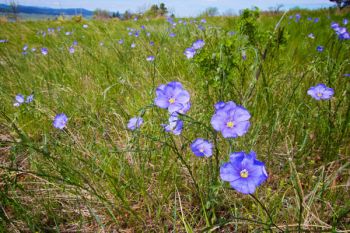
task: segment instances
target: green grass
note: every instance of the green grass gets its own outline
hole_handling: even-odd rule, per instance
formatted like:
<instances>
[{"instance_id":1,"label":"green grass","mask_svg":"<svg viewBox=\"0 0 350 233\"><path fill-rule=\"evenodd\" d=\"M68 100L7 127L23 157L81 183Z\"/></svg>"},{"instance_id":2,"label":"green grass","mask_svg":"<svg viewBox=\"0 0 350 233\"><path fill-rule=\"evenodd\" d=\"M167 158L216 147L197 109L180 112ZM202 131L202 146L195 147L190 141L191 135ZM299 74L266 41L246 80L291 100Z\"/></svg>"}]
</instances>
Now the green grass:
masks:
<instances>
[{"instance_id":1,"label":"green grass","mask_svg":"<svg viewBox=\"0 0 350 233\"><path fill-rule=\"evenodd\" d=\"M176 33L175 39L168 36L169 25L164 19L131 21L86 21L88 29L82 27L83 23L38 21L0 24L0 39L9 39L8 43L0 44L0 177L0 232L110 232L114 230L136 232L197 232L202 231L245 232L278 231L276 226L286 232L324 231L343 232L349 231L350 127L350 79L342 75L350 72L349 41L339 41L329 24L349 16L326 11L303 11L300 24L288 19L291 12L282 18L278 29L273 30L281 17L262 15L252 23L255 39L251 42L249 33L244 33L244 21L238 18L209 18L204 31L199 30L195 24L177 25L172 31ZM251 196L238 193L219 178L217 166L228 160L230 152L256 150L258 159L265 162L269 178L254 194L261 204ZM167 111L152 106L156 87L173 80L180 81L191 94L192 108L184 118L185 126L180 137L163 132L161 124L167 122ZM246 135L230 141L213 132L210 122L214 109L213 105L220 100L227 101L232 100L248 109L252 116L251 127ZM216 152L212 158L198 158L192 154L189 145L198 136L215 142ZM316 101L306 94L307 90L319 83L324 83L335 90L335 96L329 101ZM205 39L206 46L191 60L187 60L182 52L197 39ZM51 126L54 116L62 111L70 118L66 128L63 132ZM145 121L141 129L133 132L126 130L126 124L130 118L141 114ZM21 93L27 96L33 92L35 96L33 103L13 107L15 94ZM128 36L127 27L139 29L144 24L151 37L142 32L138 38ZM62 30L43 37L39 32L58 25ZM22 55L23 44L38 48L36 52ZM68 49L75 39L78 43L75 53L69 54ZM315 24L306 20L307 16L320 17L320 22ZM40 54L40 47L47 47L50 52L46 57ZM145 61L148 55L156 55L155 64ZM321 54L316 51L318 44L326 48ZM241 60L241 51L246 50L247 60ZM65 36L65 31L73 31L72 36ZM136 49L129 48L132 42L136 42ZM314 41L306 36L314 32ZM229 37L228 31L236 31L235 35ZM124 45L118 44L118 40L124 38ZM148 41L154 41L156 46L150 46Z\"/></svg>"}]
</instances>

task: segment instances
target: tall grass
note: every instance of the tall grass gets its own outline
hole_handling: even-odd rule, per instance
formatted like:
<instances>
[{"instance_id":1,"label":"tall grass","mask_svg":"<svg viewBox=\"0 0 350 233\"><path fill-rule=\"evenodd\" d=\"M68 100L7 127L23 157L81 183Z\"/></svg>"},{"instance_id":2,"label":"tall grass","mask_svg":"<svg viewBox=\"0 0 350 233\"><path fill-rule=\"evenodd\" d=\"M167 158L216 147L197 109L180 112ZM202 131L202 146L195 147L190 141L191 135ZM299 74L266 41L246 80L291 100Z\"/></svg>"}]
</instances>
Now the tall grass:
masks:
<instances>
[{"instance_id":1,"label":"tall grass","mask_svg":"<svg viewBox=\"0 0 350 233\"><path fill-rule=\"evenodd\" d=\"M242 32L242 21L238 18L209 18L204 31L198 29L197 24L177 25L174 29L163 19L118 22L110 21L88 21L89 28L83 29L82 23L66 22L25 22L1 24L0 39L9 39L8 43L0 43L0 145L1 165L0 229L4 232L111 232L115 231L146 232L251 231L319 232L323 231L346 232L350 227L349 223L350 87L349 78L342 75L350 72L349 41L339 41L330 27L332 21L340 22L346 16L325 12L304 11L300 22L296 22L287 14L275 30L281 16L260 16L255 23L255 41L250 41L247 34ZM240 194L219 179L218 166L228 160L229 152L256 150L259 160L266 162L269 178L252 196ZM155 87L173 80L180 81L191 94L191 109L186 116L181 116L186 124L181 135L177 136L164 132L160 124L168 122L166 112L153 106ZM252 116L250 130L245 136L228 141L214 131L210 124L214 104L219 100L226 101L232 100L248 109ZM215 155L210 158L195 158L188 145L198 137L208 138L215 143ZM330 101L316 101L306 94L307 90L319 83L324 83L335 90L335 95ZM206 45L194 59L188 61L182 52L197 39L203 39ZM53 116L63 112L70 118L64 131L52 127ZM26 95L34 93L34 103L13 107L14 96L19 93ZM140 130L128 131L126 125L129 119L138 115L143 116L145 123ZM138 29L144 24L151 37L141 30L139 38L128 35L127 26ZM21 53L24 44L37 48L36 52ZM76 39L77 43L75 54L69 54L68 49ZM308 15L321 18L318 23L308 22ZM53 34L41 35L49 27L57 29ZM49 49L47 57L39 53L42 46ZM155 63L145 61L148 55L156 55ZM316 52L317 45L324 45L324 53ZM243 49L247 55L246 61L241 58ZM176 38L169 37L169 31L176 33ZM309 33L314 33L315 39L308 38ZM69 36L65 36L65 31L74 32ZM118 39L124 39L124 44L119 44ZM228 31L236 31L232 37ZM136 48L129 47L135 41Z\"/></svg>"}]
</instances>

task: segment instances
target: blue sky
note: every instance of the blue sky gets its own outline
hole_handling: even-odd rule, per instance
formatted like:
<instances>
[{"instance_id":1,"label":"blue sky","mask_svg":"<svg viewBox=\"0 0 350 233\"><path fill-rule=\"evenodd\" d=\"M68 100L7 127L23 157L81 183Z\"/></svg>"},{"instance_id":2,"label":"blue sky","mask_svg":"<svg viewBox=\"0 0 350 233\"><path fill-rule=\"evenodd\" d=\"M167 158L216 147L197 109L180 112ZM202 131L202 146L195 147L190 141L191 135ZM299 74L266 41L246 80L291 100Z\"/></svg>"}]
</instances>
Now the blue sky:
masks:
<instances>
[{"instance_id":1,"label":"blue sky","mask_svg":"<svg viewBox=\"0 0 350 233\"><path fill-rule=\"evenodd\" d=\"M249 8L252 6L257 6L261 9L267 9L278 5L279 4L283 4L285 9L298 6L308 8L313 8L326 7L334 5L327 0L15 0L20 4L25 5L40 6L58 8L85 8L91 10L98 8L105 9L112 11L117 11L124 12L125 10L129 10L133 12L143 11L153 4L165 3L169 10L179 17L196 16L207 8L210 7L217 7L220 13L223 13L229 10L238 13L240 9ZM8 3L12 0L0 0L0 3Z\"/></svg>"}]
</instances>

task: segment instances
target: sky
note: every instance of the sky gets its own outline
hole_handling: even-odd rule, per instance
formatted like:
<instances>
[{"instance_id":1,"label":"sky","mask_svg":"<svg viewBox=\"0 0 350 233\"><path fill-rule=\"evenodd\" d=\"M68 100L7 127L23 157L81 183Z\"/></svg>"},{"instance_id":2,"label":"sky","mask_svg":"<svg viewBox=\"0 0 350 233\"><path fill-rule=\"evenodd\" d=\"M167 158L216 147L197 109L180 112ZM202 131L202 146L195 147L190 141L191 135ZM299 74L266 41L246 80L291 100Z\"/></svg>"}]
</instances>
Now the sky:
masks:
<instances>
[{"instance_id":1,"label":"sky","mask_svg":"<svg viewBox=\"0 0 350 233\"><path fill-rule=\"evenodd\" d=\"M133 12L138 12L146 10L153 4L157 4L164 2L169 11L179 17L197 16L207 8L210 7L216 7L221 14L230 11L236 13L238 13L240 9L249 8L253 6L257 6L261 9L267 9L270 7L274 7L280 4L284 5L284 9L287 9L297 7L309 8L313 9L316 8L334 6L334 4L327 0L15 0L18 4L32 6L38 6L56 8L84 8L89 10L93 10L97 8L112 11L118 11L122 13L126 10ZM8 3L12 0L0 0L0 3Z\"/></svg>"}]
</instances>

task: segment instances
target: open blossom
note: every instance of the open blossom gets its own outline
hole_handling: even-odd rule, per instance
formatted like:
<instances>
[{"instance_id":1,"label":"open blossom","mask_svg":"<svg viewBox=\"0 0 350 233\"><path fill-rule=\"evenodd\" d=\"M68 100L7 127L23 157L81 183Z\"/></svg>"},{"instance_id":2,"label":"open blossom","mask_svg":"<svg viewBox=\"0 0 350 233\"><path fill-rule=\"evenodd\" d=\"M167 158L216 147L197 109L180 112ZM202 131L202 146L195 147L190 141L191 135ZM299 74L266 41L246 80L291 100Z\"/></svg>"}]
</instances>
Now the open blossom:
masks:
<instances>
[{"instance_id":1,"label":"open blossom","mask_svg":"<svg viewBox=\"0 0 350 233\"><path fill-rule=\"evenodd\" d=\"M25 99L23 95L21 94L17 94L15 97L15 101L14 106L17 107L24 103Z\"/></svg>"},{"instance_id":2,"label":"open blossom","mask_svg":"<svg viewBox=\"0 0 350 233\"><path fill-rule=\"evenodd\" d=\"M189 59L193 58L196 53L196 50L194 48L190 47L191 48L186 48L186 51L185 49L184 54L187 58L188 59Z\"/></svg>"},{"instance_id":3,"label":"open blossom","mask_svg":"<svg viewBox=\"0 0 350 233\"><path fill-rule=\"evenodd\" d=\"M323 52L324 48L323 46L317 46L316 50L319 52Z\"/></svg>"},{"instance_id":4,"label":"open blossom","mask_svg":"<svg viewBox=\"0 0 350 233\"><path fill-rule=\"evenodd\" d=\"M151 62L155 60L155 56L149 56L145 59L150 62Z\"/></svg>"},{"instance_id":5,"label":"open blossom","mask_svg":"<svg viewBox=\"0 0 350 233\"><path fill-rule=\"evenodd\" d=\"M74 46L70 46L69 49L69 53L72 54L76 51L75 50Z\"/></svg>"},{"instance_id":6,"label":"open blossom","mask_svg":"<svg viewBox=\"0 0 350 233\"><path fill-rule=\"evenodd\" d=\"M138 128L140 128L140 127L143 123L143 118L139 117L134 117L130 119L127 125L128 129L132 130L132 131Z\"/></svg>"},{"instance_id":7,"label":"open blossom","mask_svg":"<svg viewBox=\"0 0 350 233\"><path fill-rule=\"evenodd\" d=\"M180 112L181 110L184 111L184 109L188 107L188 104L190 100L190 94L185 90L183 88L181 83L172 81L165 85L160 85L156 90L156 97L154 101L155 105L161 108L167 109L170 113Z\"/></svg>"},{"instance_id":8,"label":"open blossom","mask_svg":"<svg viewBox=\"0 0 350 233\"><path fill-rule=\"evenodd\" d=\"M180 119L175 115L171 115L169 118L169 124L162 124L162 126L166 132L170 132L174 134L175 135L180 135L182 131L183 127L183 121Z\"/></svg>"},{"instance_id":9,"label":"open blossom","mask_svg":"<svg viewBox=\"0 0 350 233\"><path fill-rule=\"evenodd\" d=\"M68 121L68 117L63 113L59 114L57 114L54 119L53 124L54 127L58 129L61 129L62 130L66 125Z\"/></svg>"},{"instance_id":10,"label":"open blossom","mask_svg":"<svg viewBox=\"0 0 350 233\"><path fill-rule=\"evenodd\" d=\"M318 84L318 85L311 87L307 92L307 94L311 96L313 98L317 100L326 100L331 98L334 94L334 90L331 88L330 88L323 84Z\"/></svg>"},{"instance_id":11,"label":"open blossom","mask_svg":"<svg viewBox=\"0 0 350 233\"><path fill-rule=\"evenodd\" d=\"M195 41L192 45L192 48L196 50L201 49L205 44L205 42L204 41L200 39L200 40Z\"/></svg>"},{"instance_id":12,"label":"open blossom","mask_svg":"<svg viewBox=\"0 0 350 233\"><path fill-rule=\"evenodd\" d=\"M192 151L196 156L203 157L203 156L208 157L212 156L213 151L212 153L213 144L208 141L201 138L197 138L199 139L194 140L191 145L191 149Z\"/></svg>"},{"instance_id":13,"label":"open blossom","mask_svg":"<svg viewBox=\"0 0 350 233\"><path fill-rule=\"evenodd\" d=\"M48 53L48 49L46 48L41 48L41 53L46 56Z\"/></svg>"},{"instance_id":14,"label":"open blossom","mask_svg":"<svg viewBox=\"0 0 350 233\"><path fill-rule=\"evenodd\" d=\"M223 181L229 182L231 187L237 191L246 194L253 194L258 186L262 184L268 177L265 167L264 163L256 159L256 152L252 151L247 154L244 152L236 152L231 154L229 162L223 164L220 168L220 176Z\"/></svg>"},{"instance_id":15,"label":"open blossom","mask_svg":"<svg viewBox=\"0 0 350 233\"><path fill-rule=\"evenodd\" d=\"M249 112L243 107L238 105L231 101L224 104L220 102L216 105L216 111L211 120L212 125L215 130L221 132L224 138L235 138L246 134L250 126L249 120L251 116Z\"/></svg>"}]
</instances>

